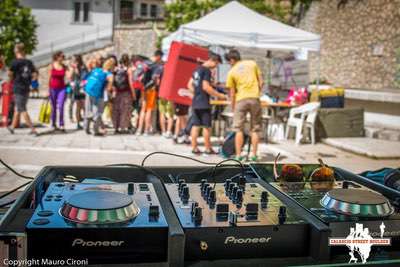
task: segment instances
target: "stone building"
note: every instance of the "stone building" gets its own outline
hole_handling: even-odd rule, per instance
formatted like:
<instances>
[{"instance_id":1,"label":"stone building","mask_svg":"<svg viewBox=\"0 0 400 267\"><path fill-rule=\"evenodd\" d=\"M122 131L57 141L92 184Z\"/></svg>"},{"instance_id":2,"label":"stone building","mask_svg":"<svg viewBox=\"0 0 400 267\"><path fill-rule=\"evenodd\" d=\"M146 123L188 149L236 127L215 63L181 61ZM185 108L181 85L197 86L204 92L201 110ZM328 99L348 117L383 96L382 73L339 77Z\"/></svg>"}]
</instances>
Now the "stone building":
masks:
<instances>
[{"instance_id":1,"label":"stone building","mask_svg":"<svg viewBox=\"0 0 400 267\"><path fill-rule=\"evenodd\" d=\"M346 88L346 102L348 106L359 106L365 109L365 119L367 125L385 124L389 127L400 129L400 89L396 79L399 75L400 53L400 0L351 0L345 1L333 0L314 1L300 23L299 27L321 35L320 68L321 77L326 79L332 84ZM316 55L312 55L309 68L310 80L316 79L318 66Z\"/></svg>"},{"instance_id":2,"label":"stone building","mask_svg":"<svg viewBox=\"0 0 400 267\"><path fill-rule=\"evenodd\" d=\"M301 28L320 34L322 38L321 53L321 75L333 83L349 88L354 88L368 90L390 90L396 87L395 81L397 64L396 59L396 50L400 48L400 1L392 0L363 0L359 1L351 0L344 6L338 7L338 1L323 0L314 2L300 25ZM311 70L311 76L316 77L316 69L314 66Z\"/></svg>"},{"instance_id":3,"label":"stone building","mask_svg":"<svg viewBox=\"0 0 400 267\"><path fill-rule=\"evenodd\" d=\"M164 9L164 0L119 0L115 1L114 14L114 31L113 40L117 54L125 53L134 54L140 54L150 56L155 50L160 32L164 29L164 25L163 21L165 12Z\"/></svg>"},{"instance_id":4,"label":"stone building","mask_svg":"<svg viewBox=\"0 0 400 267\"><path fill-rule=\"evenodd\" d=\"M47 0L21 0L21 4L30 8L38 24L37 34L38 40L38 46L31 58L39 65L48 65L52 52L62 50L68 55L79 53L85 53L114 44L117 55L126 52L130 54L134 53L150 55L155 48L157 37L157 31L163 27L164 9L164 0Z\"/></svg>"},{"instance_id":5,"label":"stone building","mask_svg":"<svg viewBox=\"0 0 400 267\"><path fill-rule=\"evenodd\" d=\"M56 0L21 0L21 4L30 8L38 24L37 34L38 40L38 45L31 58L39 68L41 89L47 91L48 77L48 69L52 54L56 51L61 50L68 56L79 53L89 57L96 53L105 55L111 53L119 56L123 53L151 56L156 48L159 32L163 31L164 8L165 0Z\"/></svg>"}]
</instances>

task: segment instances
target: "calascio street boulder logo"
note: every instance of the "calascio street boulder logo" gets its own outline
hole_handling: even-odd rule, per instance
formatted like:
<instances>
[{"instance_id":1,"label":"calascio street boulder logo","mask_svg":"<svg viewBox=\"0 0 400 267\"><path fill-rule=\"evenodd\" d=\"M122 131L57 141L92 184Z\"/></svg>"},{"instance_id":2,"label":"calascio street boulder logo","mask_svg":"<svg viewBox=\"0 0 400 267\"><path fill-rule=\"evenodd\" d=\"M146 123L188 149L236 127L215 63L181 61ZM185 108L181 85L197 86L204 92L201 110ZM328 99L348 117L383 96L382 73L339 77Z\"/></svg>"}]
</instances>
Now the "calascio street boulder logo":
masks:
<instances>
[{"instance_id":1,"label":"calascio street boulder logo","mask_svg":"<svg viewBox=\"0 0 400 267\"><path fill-rule=\"evenodd\" d=\"M380 238L373 238L368 229L363 227L364 224L356 223L355 228L351 226L349 235L345 238L329 238L329 246L347 246L349 249L349 257L350 255L349 263L357 263L360 257L362 263L366 263L370 255L371 250L372 246L391 246L391 238L383 238L385 230L385 226L383 222L380 226Z\"/></svg>"}]
</instances>

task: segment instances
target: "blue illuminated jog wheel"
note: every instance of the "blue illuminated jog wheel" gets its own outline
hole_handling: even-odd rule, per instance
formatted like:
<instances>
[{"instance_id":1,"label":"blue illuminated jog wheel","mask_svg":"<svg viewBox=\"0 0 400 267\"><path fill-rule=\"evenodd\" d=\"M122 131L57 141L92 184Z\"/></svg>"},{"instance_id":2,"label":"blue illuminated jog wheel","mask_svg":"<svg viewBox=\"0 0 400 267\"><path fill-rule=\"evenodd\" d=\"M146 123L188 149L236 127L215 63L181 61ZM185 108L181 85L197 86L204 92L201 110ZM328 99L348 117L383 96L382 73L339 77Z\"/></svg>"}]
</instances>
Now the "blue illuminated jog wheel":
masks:
<instances>
[{"instance_id":1,"label":"blue illuminated jog wheel","mask_svg":"<svg viewBox=\"0 0 400 267\"><path fill-rule=\"evenodd\" d=\"M71 196L63 205L60 211L61 215L66 219L75 223L88 224L108 224L126 222L136 217L140 211L138 207L131 197L125 194L107 191L85 191L87 192L78 193Z\"/></svg>"}]
</instances>

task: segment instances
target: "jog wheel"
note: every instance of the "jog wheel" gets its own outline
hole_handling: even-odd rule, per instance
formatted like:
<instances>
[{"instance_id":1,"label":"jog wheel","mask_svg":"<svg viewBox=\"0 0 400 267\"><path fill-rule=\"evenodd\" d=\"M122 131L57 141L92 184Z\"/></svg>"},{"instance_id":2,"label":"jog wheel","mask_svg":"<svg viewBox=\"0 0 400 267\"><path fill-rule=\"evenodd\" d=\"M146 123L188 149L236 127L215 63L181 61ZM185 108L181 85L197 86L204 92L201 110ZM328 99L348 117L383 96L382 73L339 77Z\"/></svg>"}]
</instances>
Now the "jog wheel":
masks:
<instances>
[{"instance_id":1,"label":"jog wheel","mask_svg":"<svg viewBox=\"0 0 400 267\"><path fill-rule=\"evenodd\" d=\"M73 222L83 224L109 224L126 222L136 217L140 211L138 207L131 197L125 194L107 191L88 191L86 192L78 193L71 196L63 205L60 211L61 215L67 220Z\"/></svg>"},{"instance_id":2,"label":"jog wheel","mask_svg":"<svg viewBox=\"0 0 400 267\"><path fill-rule=\"evenodd\" d=\"M394 211L394 210L389 201L382 195L378 193L372 191L355 189L343 189L334 189L326 193L320 202L322 206L329 210L342 214L351 216L370 217L385 217L391 215Z\"/></svg>"}]
</instances>

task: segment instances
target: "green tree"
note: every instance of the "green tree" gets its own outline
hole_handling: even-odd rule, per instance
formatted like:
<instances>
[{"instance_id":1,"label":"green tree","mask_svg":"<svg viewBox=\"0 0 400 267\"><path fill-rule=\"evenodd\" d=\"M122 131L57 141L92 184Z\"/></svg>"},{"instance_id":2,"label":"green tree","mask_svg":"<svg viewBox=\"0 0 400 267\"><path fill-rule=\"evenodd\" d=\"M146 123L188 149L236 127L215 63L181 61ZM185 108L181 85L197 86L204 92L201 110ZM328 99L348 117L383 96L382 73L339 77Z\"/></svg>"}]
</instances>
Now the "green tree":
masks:
<instances>
[{"instance_id":1,"label":"green tree","mask_svg":"<svg viewBox=\"0 0 400 267\"><path fill-rule=\"evenodd\" d=\"M30 8L23 7L20 5L18 0L0 0L0 54L4 55L8 64L14 57L13 49L15 44L19 42L24 43L26 51L29 54L34 50L37 44L37 40L35 32L37 25L33 16L32 16Z\"/></svg>"}]
</instances>

